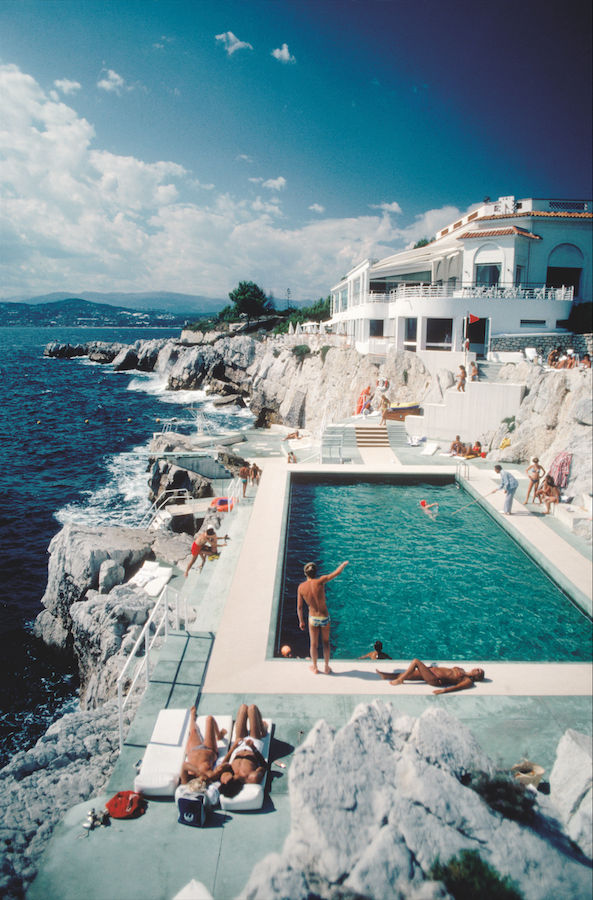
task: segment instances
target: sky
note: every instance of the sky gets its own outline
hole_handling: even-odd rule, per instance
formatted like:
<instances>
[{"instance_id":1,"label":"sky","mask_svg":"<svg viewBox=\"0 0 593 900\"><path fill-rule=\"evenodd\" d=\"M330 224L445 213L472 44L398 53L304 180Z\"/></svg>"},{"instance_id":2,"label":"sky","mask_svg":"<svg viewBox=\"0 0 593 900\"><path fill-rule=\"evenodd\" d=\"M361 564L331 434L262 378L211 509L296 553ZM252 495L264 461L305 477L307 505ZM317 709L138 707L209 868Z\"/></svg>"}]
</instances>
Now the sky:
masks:
<instances>
[{"instance_id":1,"label":"sky","mask_svg":"<svg viewBox=\"0 0 593 900\"><path fill-rule=\"evenodd\" d=\"M588 0L497 0L496 4L461 0L151 0L0 0L0 298L23 299L56 291L172 291L224 300L240 280L254 280L282 306L288 296L297 303L320 298L354 265L367 257L380 258L428 237L487 196L591 198L591 14Z\"/></svg>"}]
</instances>

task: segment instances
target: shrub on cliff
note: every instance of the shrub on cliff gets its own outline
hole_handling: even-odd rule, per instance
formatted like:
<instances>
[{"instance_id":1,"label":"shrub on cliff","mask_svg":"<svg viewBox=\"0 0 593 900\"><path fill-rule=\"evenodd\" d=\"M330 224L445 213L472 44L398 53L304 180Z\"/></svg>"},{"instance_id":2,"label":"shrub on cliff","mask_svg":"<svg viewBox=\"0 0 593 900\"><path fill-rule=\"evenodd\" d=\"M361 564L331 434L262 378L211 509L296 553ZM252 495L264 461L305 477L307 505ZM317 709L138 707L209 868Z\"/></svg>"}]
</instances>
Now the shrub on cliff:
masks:
<instances>
[{"instance_id":1,"label":"shrub on cliff","mask_svg":"<svg viewBox=\"0 0 593 900\"><path fill-rule=\"evenodd\" d=\"M430 874L431 878L437 881L442 881L451 895L457 900L475 900L475 898L488 898L488 900L522 900L522 896L516 889L512 881L507 877L501 877L496 870L483 861L476 851L461 850L459 857L453 857L445 866L437 861L432 867Z\"/></svg>"},{"instance_id":2,"label":"shrub on cliff","mask_svg":"<svg viewBox=\"0 0 593 900\"><path fill-rule=\"evenodd\" d=\"M306 344L299 344L301 345L296 345L292 348L292 352L299 362L302 363L306 356L311 353L310 347Z\"/></svg>"}]
</instances>

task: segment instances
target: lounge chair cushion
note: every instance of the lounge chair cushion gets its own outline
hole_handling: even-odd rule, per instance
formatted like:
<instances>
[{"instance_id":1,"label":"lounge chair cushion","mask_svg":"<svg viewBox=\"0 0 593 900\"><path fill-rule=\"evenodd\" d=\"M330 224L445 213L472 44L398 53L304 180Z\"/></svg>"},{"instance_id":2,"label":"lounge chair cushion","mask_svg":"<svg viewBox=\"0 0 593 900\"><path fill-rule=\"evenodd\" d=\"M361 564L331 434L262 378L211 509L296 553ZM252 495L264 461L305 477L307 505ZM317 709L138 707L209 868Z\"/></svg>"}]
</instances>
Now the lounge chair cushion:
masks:
<instances>
[{"instance_id":1,"label":"lounge chair cushion","mask_svg":"<svg viewBox=\"0 0 593 900\"><path fill-rule=\"evenodd\" d=\"M245 811L261 809L264 801L266 775L261 783L257 784L245 784L241 790L235 797L229 798L220 794L220 803L222 809L233 811ZM267 729L267 734L263 740L262 755L269 765L270 748L272 732L274 726L272 720L264 719ZM237 739L234 732L233 734L233 741Z\"/></svg>"}]
</instances>

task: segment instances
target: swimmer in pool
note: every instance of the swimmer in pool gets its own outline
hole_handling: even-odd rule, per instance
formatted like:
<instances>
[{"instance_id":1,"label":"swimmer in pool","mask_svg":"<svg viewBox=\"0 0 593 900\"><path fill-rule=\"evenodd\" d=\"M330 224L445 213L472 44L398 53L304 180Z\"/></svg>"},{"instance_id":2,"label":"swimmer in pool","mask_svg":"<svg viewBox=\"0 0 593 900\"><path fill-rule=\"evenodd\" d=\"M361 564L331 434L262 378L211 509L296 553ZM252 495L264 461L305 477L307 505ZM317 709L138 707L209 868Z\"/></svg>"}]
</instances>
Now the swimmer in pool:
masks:
<instances>
[{"instance_id":1,"label":"swimmer in pool","mask_svg":"<svg viewBox=\"0 0 593 900\"><path fill-rule=\"evenodd\" d=\"M438 502L428 504L426 500L420 500L420 506L422 511L434 521L437 517L439 508Z\"/></svg>"},{"instance_id":2,"label":"swimmer in pool","mask_svg":"<svg viewBox=\"0 0 593 900\"><path fill-rule=\"evenodd\" d=\"M327 606L325 592L325 584L342 573L349 561L344 561L331 574L317 576L317 565L312 562L305 564L304 570L307 580L299 585L297 596L297 612L300 630L305 630L304 611L305 603L308 607L309 615L308 619L310 640L311 671L315 674L320 674L317 666L319 633L321 633L324 657L324 674L332 674L329 663L330 657L330 618Z\"/></svg>"},{"instance_id":3,"label":"swimmer in pool","mask_svg":"<svg viewBox=\"0 0 593 900\"><path fill-rule=\"evenodd\" d=\"M428 666L418 659L414 659L405 672L400 673L394 672L390 673L375 671L382 679L389 680L392 685L397 686L403 684L405 680L418 681L423 681L436 688L432 693L439 694L463 690L472 687L476 681L483 681L485 673L483 669L477 668L467 672L462 668L455 666L451 668L434 666Z\"/></svg>"},{"instance_id":4,"label":"swimmer in pool","mask_svg":"<svg viewBox=\"0 0 593 900\"><path fill-rule=\"evenodd\" d=\"M359 657L359 659L365 659L369 658L374 660L381 659L393 659L388 654L383 651L383 645L381 641L376 641L374 644L374 649L368 653L364 655Z\"/></svg>"}]
</instances>

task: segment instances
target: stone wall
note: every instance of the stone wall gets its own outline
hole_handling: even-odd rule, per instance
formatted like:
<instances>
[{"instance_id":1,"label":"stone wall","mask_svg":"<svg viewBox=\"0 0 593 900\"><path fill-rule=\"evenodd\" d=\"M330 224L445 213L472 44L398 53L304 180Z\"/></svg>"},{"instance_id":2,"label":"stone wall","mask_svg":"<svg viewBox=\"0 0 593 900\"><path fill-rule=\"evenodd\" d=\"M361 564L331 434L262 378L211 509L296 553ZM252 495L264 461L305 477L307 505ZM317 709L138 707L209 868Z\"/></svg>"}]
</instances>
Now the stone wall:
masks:
<instances>
[{"instance_id":1,"label":"stone wall","mask_svg":"<svg viewBox=\"0 0 593 900\"><path fill-rule=\"evenodd\" d=\"M576 334L568 332L565 333L546 333L504 334L492 336L490 343L490 352L521 352L527 347L534 347L542 350L544 358L554 347L573 348L580 357L586 352L593 354L593 334Z\"/></svg>"}]
</instances>

